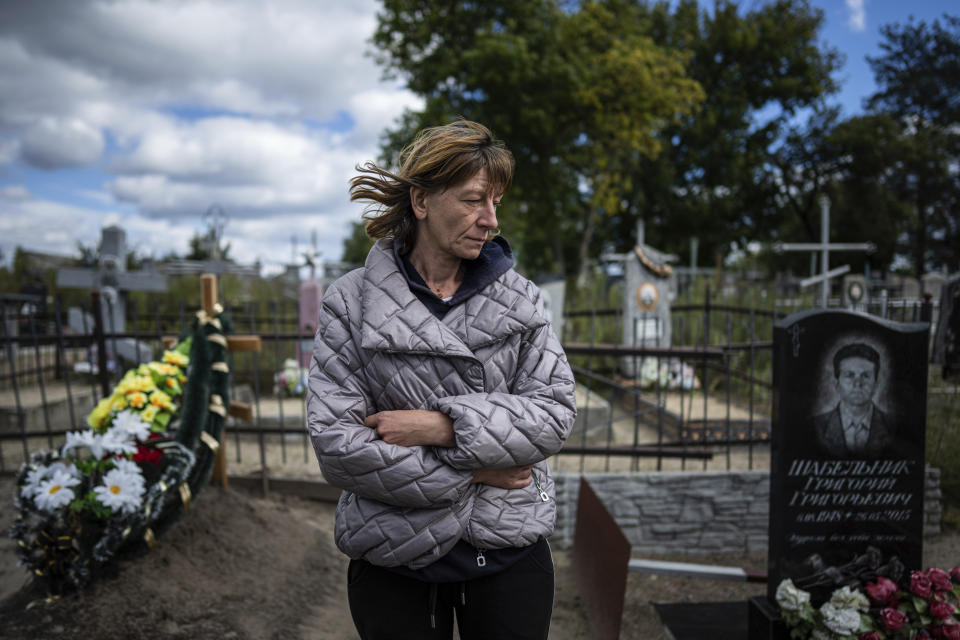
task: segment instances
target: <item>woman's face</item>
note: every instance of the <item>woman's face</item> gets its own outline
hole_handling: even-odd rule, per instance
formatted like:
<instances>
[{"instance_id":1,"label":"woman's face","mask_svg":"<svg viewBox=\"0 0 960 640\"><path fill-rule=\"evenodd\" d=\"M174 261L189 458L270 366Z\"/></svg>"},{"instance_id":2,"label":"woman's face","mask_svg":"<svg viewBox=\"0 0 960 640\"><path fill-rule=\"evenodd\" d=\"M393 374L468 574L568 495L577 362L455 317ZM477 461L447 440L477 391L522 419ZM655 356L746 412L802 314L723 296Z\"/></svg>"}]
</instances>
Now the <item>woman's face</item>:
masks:
<instances>
[{"instance_id":1,"label":"woman's face","mask_svg":"<svg viewBox=\"0 0 960 640\"><path fill-rule=\"evenodd\" d=\"M478 257L490 231L497 228L496 208L500 205L502 193L491 193L485 169L481 169L477 174L461 183L437 193L427 193L415 188L410 189L414 213L418 220L417 249L443 253L461 259L474 259Z\"/></svg>"}]
</instances>

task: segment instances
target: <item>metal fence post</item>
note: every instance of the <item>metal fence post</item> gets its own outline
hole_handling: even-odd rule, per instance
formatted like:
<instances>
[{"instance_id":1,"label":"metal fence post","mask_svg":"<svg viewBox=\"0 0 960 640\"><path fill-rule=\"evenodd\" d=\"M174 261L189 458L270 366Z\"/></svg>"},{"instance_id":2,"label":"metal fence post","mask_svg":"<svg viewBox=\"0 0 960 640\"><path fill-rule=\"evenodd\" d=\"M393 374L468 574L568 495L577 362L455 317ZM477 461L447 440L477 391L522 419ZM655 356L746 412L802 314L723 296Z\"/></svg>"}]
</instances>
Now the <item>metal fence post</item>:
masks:
<instances>
[{"instance_id":1,"label":"metal fence post","mask_svg":"<svg viewBox=\"0 0 960 640\"><path fill-rule=\"evenodd\" d=\"M920 320L923 322L930 322L932 319L932 294L929 292L924 292L923 297L923 301L921 305L920 316Z\"/></svg>"}]
</instances>

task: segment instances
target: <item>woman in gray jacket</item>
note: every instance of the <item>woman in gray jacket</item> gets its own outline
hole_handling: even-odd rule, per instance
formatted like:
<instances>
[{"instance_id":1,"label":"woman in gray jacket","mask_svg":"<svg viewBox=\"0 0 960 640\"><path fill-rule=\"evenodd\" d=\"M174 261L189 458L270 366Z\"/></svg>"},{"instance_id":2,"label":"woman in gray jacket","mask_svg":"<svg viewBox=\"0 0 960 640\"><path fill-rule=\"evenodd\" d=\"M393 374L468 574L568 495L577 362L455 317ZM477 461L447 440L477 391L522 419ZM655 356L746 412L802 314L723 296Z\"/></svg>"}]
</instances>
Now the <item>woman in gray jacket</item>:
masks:
<instances>
[{"instance_id":1,"label":"woman in gray jacket","mask_svg":"<svg viewBox=\"0 0 960 640\"><path fill-rule=\"evenodd\" d=\"M351 183L351 199L372 202L366 232L377 240L364 265L333 283L324 294L310 373L307 425L325 478L343 491L336 511L336 545L349 557L348 592L352 616L362 638L451 638L455 613L461 638L547 638L553 600L553 563L547 541L556 521L554 489L546 459L560 450L575 418L574 380L562 349L545 316L537 287L514 271L511 248L498 233L496 209L513 178L513 155L480 124L462 121L422 131L400 156L395 174L367 162Z\"/></svg>"}]
</instances>

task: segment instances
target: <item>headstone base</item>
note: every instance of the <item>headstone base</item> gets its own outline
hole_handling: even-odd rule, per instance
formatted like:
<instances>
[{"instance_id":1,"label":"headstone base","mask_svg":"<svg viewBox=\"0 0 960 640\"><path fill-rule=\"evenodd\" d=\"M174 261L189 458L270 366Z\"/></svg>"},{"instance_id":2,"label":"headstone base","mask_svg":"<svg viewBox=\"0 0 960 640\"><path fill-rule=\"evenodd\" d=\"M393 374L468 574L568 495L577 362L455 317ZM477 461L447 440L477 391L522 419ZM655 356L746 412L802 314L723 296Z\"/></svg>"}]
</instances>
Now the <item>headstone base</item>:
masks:
<instances>
[{"instance_id":1,"label":"headstone base","mask_svg":"<svg viewBox=\"0 0 960 640\"><path fill-rule=\"evenodd\" d=\"M736 602L655 604L653 605L670 637L676 640L745 640L747 632L746 603L740 601Z\"/></svg>"},{"instance_id":2,"label":"headstone base","mask_svg":"<svg viewBox=\"0 0 960 640\"><path fill-rule=\"evenodd\" d=\"M748 604L748 640L789 640L789 635L783 622L780 618L776 608L765 596L756 596L749 599Z\"/></svg>"}]
</instances>

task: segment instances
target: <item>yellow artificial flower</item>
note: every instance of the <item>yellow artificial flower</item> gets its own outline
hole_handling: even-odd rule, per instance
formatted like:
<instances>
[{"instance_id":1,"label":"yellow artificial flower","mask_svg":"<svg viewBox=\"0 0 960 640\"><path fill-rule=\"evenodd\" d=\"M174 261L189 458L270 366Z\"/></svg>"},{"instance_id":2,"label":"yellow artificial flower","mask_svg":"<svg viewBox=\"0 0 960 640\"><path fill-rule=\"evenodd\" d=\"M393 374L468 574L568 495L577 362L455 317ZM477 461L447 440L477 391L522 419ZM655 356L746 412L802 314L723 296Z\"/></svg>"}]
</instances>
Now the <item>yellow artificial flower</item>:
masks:
<instances>
[{"instance_id":1,"label":"yellow artificial flower","mask_svg":"<svg viewBox=\"0 0 960 640\"><path fill-rule=\"evenodd\" d=\"M147 405L141 412L142 419L148 423L152 423L156 417L159 412L159 408L153 405Z\"/></svg>"},{"instance_id":2,"label":"yellow artificial flower","mask_svg":"<svg viewBox=\"0 0 960 640\"><path fill-rule=\"evenodd\" d=\"M124 395L115 393L112 397L111 410L117 410L117 411L125 409L127 406L127 401Z\"/></svg>"},{"instance_id":3,"label":"yellow artificial flower","mask_svg":"<svg viewBox=\"0 0 960 640\"><path fill-rule=\"evenodd\" d=\"M136 378L136 374L133 370L129 370L124 376L115 388L114 392L116 393L125 394L131 392L131 386Z\"/></svg>"},{"instance_id":4,"label":"yellow artificial flower","mask_svg":"<svg viewBox=\"0 0 960 640\"><path fill-rule=\"evenodd\" d=\"M173 412L174 410L174 406L169 395L164 392L159 390L155 390L150 395L149 399L151 404L161 409Z\"/></svg>"},{"instance_id":5,"label":"yellow artificial flower","mask_svg":"<svg viewBox=\"0 0 960 640\"><path fill-rule=\"evenodd\" d=\"M180 371L174 365L158 362L152 362L149 366L152 371L163 376L171 376L176 374Z\"/></svg>"},{"instance_id":6,"label":"yellow artificial flower","mask_svg":"<svg viewBox=\"0 0 960 640\"><path fill-rule=\"evenodd\" d=\"M186 367L189 363L189 357L176 351L165 351L162 358L163 362L169 363L181 367Z\"/></svg>"},{"instance_id":7,"label":"yellow artificial flower","mask_svg":"<svg viewBox=\"0 0 960 640\"><path fill-rule=\"evenodd\" d=\"M148 400L147 395L142 392L135 392L130 394L127 400L130 406L137 409L141 409L147 404Z\"/></svg>"},{"instance_id":8,"label":"yellow artificial flower","mask_svg":"<svg viewBox=\"0 0 960 640\"><path fill-rule=\"evenodd\" d=\"M156 386L151 375L147 375L145 376L135 376L129 381L123 393L142 392L148 393L155 390Z\"/></svg>"},{"instance_id":9,"label":"yellow artificial flower","mask_svg":"<svg viewBox=\"0 0 960 640\"><path fill-rule=\"evenodd\" d=\"M90 427L94 429L99 428L110 413L113 397L106 397L99 401L99 402L87 417L87 422Z\"/></svg>"}]
</instances>

